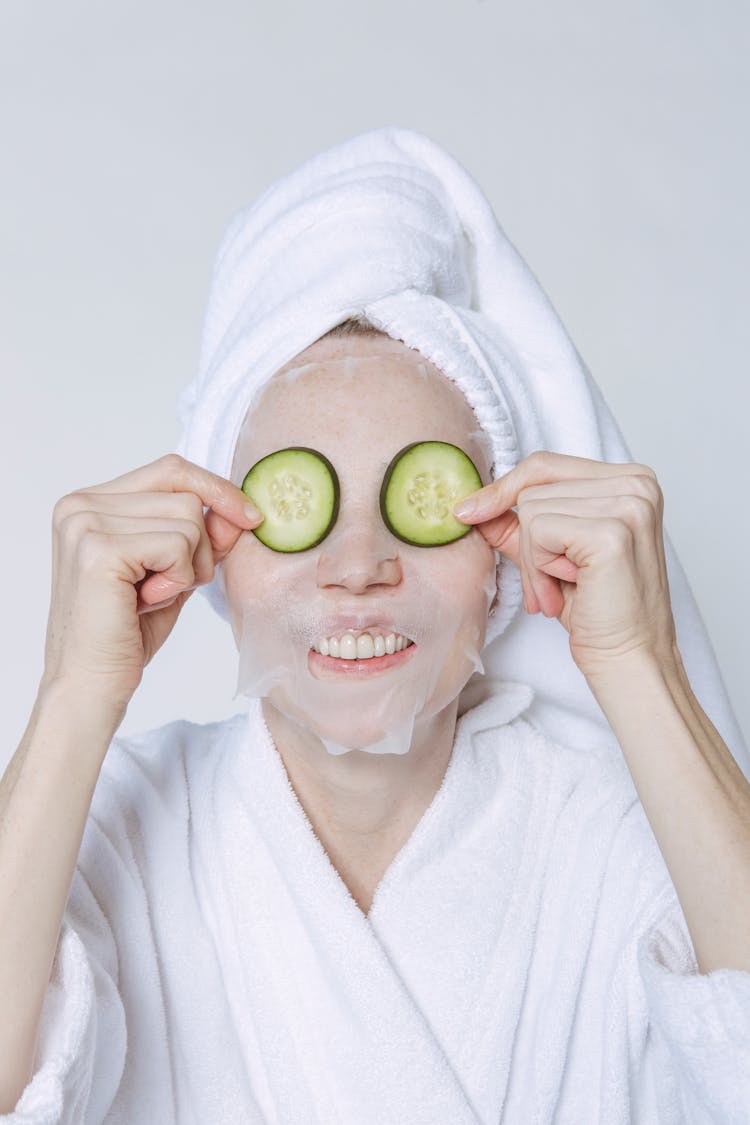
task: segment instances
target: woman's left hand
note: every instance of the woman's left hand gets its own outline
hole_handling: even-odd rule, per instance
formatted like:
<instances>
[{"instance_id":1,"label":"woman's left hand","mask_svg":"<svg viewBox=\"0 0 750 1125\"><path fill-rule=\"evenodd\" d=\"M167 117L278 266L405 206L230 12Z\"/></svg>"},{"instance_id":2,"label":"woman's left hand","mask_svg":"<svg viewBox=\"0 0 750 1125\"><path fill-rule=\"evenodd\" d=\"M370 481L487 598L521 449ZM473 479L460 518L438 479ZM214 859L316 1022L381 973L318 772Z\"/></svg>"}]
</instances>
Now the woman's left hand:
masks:
<instances>
[{"instance_id":1,"label":"woman's left hand","mask_svg":"<svg viewBox=\"0 0 750 1125\"><path fill-rule=\"evenodd\" d=\"M520 568L527 612L557 617L568 632L572 659L586 676L608 671L630 655L644 653L662 660L675 660L676 634L671 607L663 537L663 496L654 471L640 464L607 463L539 450L522 460L513 470L465 498L454 510L461 522L475 524L490 545L512 560ZM479 505L474 513L458 516L462 505L473 501Z\"/></svg>"}]
</instances>

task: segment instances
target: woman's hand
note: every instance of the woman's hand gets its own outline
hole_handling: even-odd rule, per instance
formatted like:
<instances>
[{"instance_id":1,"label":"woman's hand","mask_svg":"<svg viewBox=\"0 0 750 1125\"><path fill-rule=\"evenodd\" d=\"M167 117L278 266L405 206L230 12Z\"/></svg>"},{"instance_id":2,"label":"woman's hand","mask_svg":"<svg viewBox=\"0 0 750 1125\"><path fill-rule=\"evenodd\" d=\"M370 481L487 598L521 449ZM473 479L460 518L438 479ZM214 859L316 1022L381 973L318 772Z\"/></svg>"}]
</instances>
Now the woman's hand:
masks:
<instances>
[{"instance_id":1,"label":"woman's hand","mask_svg":"<svg viewBox=\"0 0 750 1125\"><path fill-rule=\"evenodd\" d=\"M663 496L653 470L640 464L614 464L538 450L520 462L512 471L469 496L454 509L457 519L476 525L488 542L520 568L527 612L557 617L569 633L571 655L586 677L611 668L622 658L643 651L661 660L674 660L676 637L670 599L663 538ZM463 506L476 501L477 511L459 515Z\"/></svg>"},{"instance_id":2,"label":"woman's hand","mask_svg":"<svg viewBox=\"0 0 750 1125\"><path fill-rule=\"evenodd\" d=\"M141 680L144 668L166 640L192 590L212 579L216 563L227 555L243 531L258 526L262 515L249 516L247 499L236 485L172 453L103 484L75 491L59 499L53 512L52 591L47 633L43 682L93 686L99 704L122 713Z\"/></svg>"}]
</instances>

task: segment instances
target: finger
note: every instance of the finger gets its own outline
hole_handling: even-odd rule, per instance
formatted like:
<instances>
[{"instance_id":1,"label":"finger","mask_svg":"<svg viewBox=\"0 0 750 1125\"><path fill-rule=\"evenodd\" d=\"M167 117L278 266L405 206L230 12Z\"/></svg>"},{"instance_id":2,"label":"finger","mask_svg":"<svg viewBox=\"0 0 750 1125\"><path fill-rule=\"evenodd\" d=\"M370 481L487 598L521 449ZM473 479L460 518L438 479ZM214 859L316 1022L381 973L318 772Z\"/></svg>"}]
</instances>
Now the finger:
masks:
<instances>
[{"instance_id":1,"label":"finger","mask_svg":"<svg viewBox=\"0 0 750 1125\"><path fill-rule=\"evenodd\" d=\"M494 549L499 550L518 566L520 562L519 523L517 513L512 509L497 517L477 525L477 529Z\"/></svg>"},{"instance_id":2,"label":"finger","mask_svg":"<svg viewBox=\"0 0 750 1125\"><path fill-rule=\"evenodd\" d=\"M201 499L192 493L92 493L80 491L67 496L66 514L77 512L90 513L89 527L114 533L121 532L137 532L147 520L149 526L144 530L168 530L175 525L194 524L197 549L194 558L199 584L210 581L213 575L214 560L211 542L205 524ZM236 537L242 533L235 525L225 522ZM151 583L149 589L155 593L159 583Z\"/></svg>"},{"instance_id":3,"label":"finger","mask_svg":"<svg viewBox=\"0 0 750 1125\"><path fill-rule=\"evenodd\" d=\"M522 528L542 514L550 514L610 522L614 519L623 524L631 534L635 555L641 572L653 571L655 558L662 566L663 550L661 522L650 501L639 495L622 494L617 496L557 498L524 501L519 508ZM568 580L576 580L577 568L572 559L551 557L545 561L544 572ZM549 588L547 583L541 578L542 588Z\"/></svg>"},{"instance_id":4,"label":"finger","mask_svg":"<svg viewBox=\"0 0 750 1125\"><path fill-rule=\"evenodd\" d=\"M527 500L519 507L519 517L521 524L544 513L586 517L593 519L597 517L620 519L635 534L653 527L656 522L656 514L648 501L640 495L623 494L614 496L599 496L561 497Z\"/></svg>"},{"instance_id":5,"label":"finger","mask_svg":"<svg viewBox=\"0 0 750 1125\"><path fill-rule=\"evenodd\" d=\"M650 502L657 511L663 509L663 494L655 477L643 474L624 473L616 475L561 480L545 484L526 487L519 494L517 503L522 504L529 500L545 499L626 495L639 495Z\"/></svg>"},{"instance_id":6,"label":"finger","mask_svg":"<svg viewBox=\"0 0 750 1125\"><path fill-rule=\"evenodd\" d=\"M186 525L179 531L173 522L166 530L156 529L149 531L143 531L143 521L136 521L139 529L129 532L118 532L116 536L97 527L89 532L90 542L86 541L86 545L95 558L107 557L108 561L107 569L124 581L131 582L141 602L139 587L150 576L166 577L175 584L169 594L162 594L161 599L194 588L196 583L193 555L195 548L194 525Z\"/></svg>"},{"instance_id":7,"label":"finger","mask_svg":"<svg viewBox=\"0 0 750 1125\"><path fill-rule=\"evenodd\" d=\"M584 499L600 497L613 501L600 507L589 505L588 510L580 509L581 514L608 516L616 515L623 519L635 535L635 549L639 566L645 574L647 568L653 570L654 552L658 561L658 572L662 581L667 572L663 526L664 498L661 488L654 474L628 474L623 476L558 482L524 489L519 495L519 510L526 511L531 503L537 500L545 500L553 505L554 510L576 515L575 509L567 507L577 497ZM550 565L546 571L565 580L570 576Z\"/></svg>"},{"instance_id":8,"label":"finger","mask_svg":"<svg viewBox=\"0 0 750 1125\"><path fill-rule=\"evenodd\" d=\"M142 512L144 507L157 511L167 498L158 494L138 494L127 498L123 506L138 511L136 516L124 516L105 511L80 508L75 516L77 536L89 531L113 537L124 535L132 536L145 533L180 532L190 545L195 585L204 584L212 579L214 571L213 551L204 524L202 514L195 519L165 517L162 511L155 517L143 517ZM133 583L139 595L138 604L153 605L186 589L183 584L161 573L146 573L146 575ZM97 504L104 506L115 505L118 501L113 496L107 501L97 496ZM202 513L200 502L193 496L194 505L179 505L184 511L197 504L197 510ZM133 560L126 556L126 563Z\"/></svg>"},{"instance_id":9,"label":"finger","mask_svg":"<svg viewBox=\"0 0 750 1125\"><path fill-rule=\"evenodd\" d=\"M478 525L477 528L493 548L500 551L518 567L521 572L524 605L528 613L534 614L540 611L540 606L533 587L528 569L521 564L520 524L515 511L511 510L496 518ZM567 571L560 576L566 576Z\"/></svg>"},{"instance_id":10,"label":"finger","mask_svg":"<svg viewBox=\"0 0 750 1125\"><path fill-rule=\"evenodd\" d=\"M521 534L519 516L513 509L496 518L476 526L491 546L506 556L521 569ZM555 577L569 581L575 581L578 569L573 562L563 557L548 566L547 572Z\"/></svg>"},{"instance_id":11,"label":"finger","mask_svg":"<svg viewBox=\"0 0 750 1125\"><path fill-rule=\"evenodd\" d=\"M150 604L137 604L137 613L140 617L161 611L171 610L170 614L164 613L165 631L168 636L173 624L185 603L195 591L194 589L185 589L180 593L167 598L161 602Z\"/></svg>"},{"instance_id":12,"label":"finger","mask_svg":"<svg viewBox=\"0 0 750 1125\"><path fill-rule=\"evenodd\" d=\"M264 518L255 505L250 504L250 509L256 512L255 516L245 518L244 526L237 525L238 514L228 518L209 507L204 514L204 498L193 492L183 492L171 493L167 491L137 492L105 491L113 485L119 486L126 481L131 488L134 483L134 473L141 473L152 466L146 466L107 484L79 491L64 499L74 502L80 496L82 504L109 507L113 510L130 510L134 512L162 511L172 496L179 509L190 497L194 497L197 508L195 517L204 526L213 554L214 561L218 562L226 556L244 530L258 526ZM248 500L240 490L235 490L240 492L245 504ZM226 484L221 477L214 478Z\"/></svg>"},{"instance_id":13,"label":"finger","mask_svg":"<svg viewBox=\"0 0 750 1125\"><path fill-rule=\"evenodd\" d=\"M542 612L549 617L557 617L562 610L564 603L560 585L556 578L540 568L540 563L559 563L561 552L545 551L535 539L530 523L524 521L521 525L520 532L521 571L531 592L530 604L537 606L528 611L532 613ZM561 554L567 565L573 567L577 576L577 568Z\"/></svg>"},{"instance_id":14,"label":"finger","mask_svg":"<svg viewBox=\"0 0 750 1125\"><path fill-rule=\"evenodd\" d=\"M206 551L201 550L196 563L200 563L201 579L195 584L200 585L212 580L216 564L224 559L244 532L231 521L209 509L206 513L203 520ZM145 587L148 582L147 593L141 596L149 603L168 597L179 590L176 584L166 576L160 575L149 578L143 582Z\"/></svg>"},{"instance_id":15,"label":"finger","mask_svg":"<svg viewBox=\"0 0 750 1125\"><path fill-rule=\"evenodd\" d=\"M92 493L176 492L191 492L200 497L203 506L215 511L242 530L257 526L262 520L262 514L236 484L171 452L149 464L140 467L102 484L89 487L81 491Z\"/></svg>"},{"instance_id":16,"label":"finger","mask_svg":"<svg viewBox=\"0 0 750 1125\"><path fill-rule=\"evenodd\" d=\"M521 538L523 566L531 567L530 583L544 613L556 607L555 616L561 611L563 605L561 588L554 578L576 581L579 566L568 555L555 553L555 542L539 538L540 517L569 517L591 520L595 533L610 535L613 524L619 524L630 534L632 547L639 571L652 576L653 580L661 573L663 550L660 520L651 503L641 495L622 494L618 496L551 498L523 501L520 507ZM545 528L552 525L546 520Z\"/></svg>"},{"instance_id":17,"label":"finger","mask_svg":"<svg viewBox=\"0 0 750 1125\"><path fill-rule=\"evenodd\" d=\"M524 459L511 471L468 496L453 508L453 513L461 522L476 523L495 518L517 504L520 493L527 488L565 480L586 478L603 479L615 475L656 476L650 468L640 464L603 462L544 451L537 451ZM616 463L616 474L612 469Z\"/></svg>"},{"instance_id":18,"label":"finger","mask_svg":"<svg viewBox=\"0 0 750 1125\"><path fill-rule=\"evenodd\" d=\"M205 524L212 546L215 562L220 562L230 552L241 535L246 532L242 529L238 529L234 523L213 510L208 510L205 516Z\"/></svg>"}]
</instances>

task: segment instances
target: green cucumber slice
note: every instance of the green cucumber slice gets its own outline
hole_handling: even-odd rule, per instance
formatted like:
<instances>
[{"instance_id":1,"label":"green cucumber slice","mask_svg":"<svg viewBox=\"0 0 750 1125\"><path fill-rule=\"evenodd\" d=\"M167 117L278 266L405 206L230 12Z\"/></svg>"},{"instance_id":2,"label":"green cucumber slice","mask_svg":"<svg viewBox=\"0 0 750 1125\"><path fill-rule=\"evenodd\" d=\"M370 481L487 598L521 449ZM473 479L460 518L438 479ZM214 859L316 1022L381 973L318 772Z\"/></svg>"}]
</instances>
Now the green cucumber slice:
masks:
<instances>
[{"instance_id":1,"label":"green cucumber slice","mask_svg":"<svg viewBox=\"0 0 750 1125\"><path fill-rule=\"evenodd\" d=\"M453 516L452 509L459 500L483 486L480 475L473 462L463 450L450 443L439 441L424 441L406 445L392 460L383 479L380 495L380 510L385 523L396 537L409 544L426 547L439 546L455 541L469 533L473 526L462 523Z\"/></svg>"},{"instance_id":2,"label":"green cucumber slice","mask_svg":"<svg viewBox=\"0 0 750 1125\"><path fill-rule=\"evenodd\" d=\"M252 531L260 541L273 550L287 553L307 550L317 545L328 535L337 518L340 498L339 481L334 467L322 453L306 447L290 447L270 454L255 463L243 479L242 490L264 515L264 521Z\"/></svg>"}]
</instances>

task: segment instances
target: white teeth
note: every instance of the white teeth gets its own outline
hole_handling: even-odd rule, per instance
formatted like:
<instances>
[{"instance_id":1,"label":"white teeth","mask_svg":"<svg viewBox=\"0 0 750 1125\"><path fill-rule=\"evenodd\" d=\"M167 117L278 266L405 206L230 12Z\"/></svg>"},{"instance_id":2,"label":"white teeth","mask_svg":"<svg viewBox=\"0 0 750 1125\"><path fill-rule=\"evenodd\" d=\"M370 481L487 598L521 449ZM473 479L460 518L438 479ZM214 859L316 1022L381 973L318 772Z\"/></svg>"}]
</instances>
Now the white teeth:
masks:
<instances>
[{"instance_id":1,"label":"white teeth","mask_svg":"<svg viewBox=\"0 0 750 1125\"><path fill-rule=\"evenodd\" d=\"M378 635L374 637L367 632L363 632L356 638L350 633L346 633L340 637L322 637L311 647L322 655L340 659L353 660L365 660L401 651L412 643L405 637L399 634L391 633L385 637Z\"/></svg>"}]
</instances>

